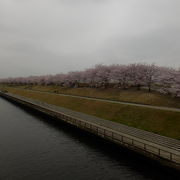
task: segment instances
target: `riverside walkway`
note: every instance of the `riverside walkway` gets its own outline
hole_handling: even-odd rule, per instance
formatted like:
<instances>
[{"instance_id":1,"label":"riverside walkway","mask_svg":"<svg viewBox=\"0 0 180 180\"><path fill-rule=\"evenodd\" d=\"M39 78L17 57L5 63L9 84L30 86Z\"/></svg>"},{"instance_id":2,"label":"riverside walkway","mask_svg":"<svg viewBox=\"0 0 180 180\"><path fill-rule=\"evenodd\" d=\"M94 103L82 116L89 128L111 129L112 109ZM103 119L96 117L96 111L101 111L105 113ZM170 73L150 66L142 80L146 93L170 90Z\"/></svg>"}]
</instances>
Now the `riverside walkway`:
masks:
<instances>
[{"instance_id":1,"label":"riverside walkway","mask_svg":"<svg viewBox=\"0 0 180 180\"><path fill-rule=\"evenodd\" d=\"M169 107L157 106L145 104L131 102L123 101L113 100L102 98L98 98L85 96L73 95L71 94L57 93L45 91L35 90L28 89L16 88L14 89L20 89L28 91L43 93L49 94L53 94L61 96L77 98L91 100L99 101L103 102L107 102L119 104L128 105L132 106L143 107L153 109L163 110L167 111L180 112L180 108L173 108Z\"/></svg>"},{"instance_id":2,"label":"riverside walkway","mask_svg":"<svg viewBox=\"0 0 180 180\"><path fill-rule=\"evenodd\" d=\"M21 104L51 116L59 119L65 122L82 129L89 132L120 145L130 149L157 160L161 163L168 166L173 167L180 170L180 141L167 137L162 136L149 132L135 128L131 127L118 123L103 119L93 116L78 112L67 109L62 107L56 106L42 102L37 100L8 93L0 93L0 96L10 100Z\"/></svg>"}]
</instances>

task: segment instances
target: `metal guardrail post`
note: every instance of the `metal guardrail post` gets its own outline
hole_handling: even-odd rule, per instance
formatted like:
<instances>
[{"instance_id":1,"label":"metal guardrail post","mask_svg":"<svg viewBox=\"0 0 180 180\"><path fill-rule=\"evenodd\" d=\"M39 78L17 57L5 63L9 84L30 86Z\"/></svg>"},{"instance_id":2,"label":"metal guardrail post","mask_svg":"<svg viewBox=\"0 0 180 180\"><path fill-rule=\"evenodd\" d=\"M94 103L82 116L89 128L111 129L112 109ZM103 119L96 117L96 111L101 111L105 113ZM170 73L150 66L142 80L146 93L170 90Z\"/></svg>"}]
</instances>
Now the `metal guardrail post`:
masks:
<instances>
[{"instance_id":1,"label":"metal guardrail post","mask_svg":"<svg viewBox=\"0 0 180 180\"><path fill-rule=\"evenodd\" d=\"M172 162L172 153L170 153L170 159Z\"/></svg>"},{"instance_id":2,"label":"metal guardrail post","mask_svg":"<svg viewBox=\"0 0 180 180\"><path fill-rule=\"evenodd\" d=\"M146 152L146 144L144 144L144 149Z\"/></svg>"}]
</instances>

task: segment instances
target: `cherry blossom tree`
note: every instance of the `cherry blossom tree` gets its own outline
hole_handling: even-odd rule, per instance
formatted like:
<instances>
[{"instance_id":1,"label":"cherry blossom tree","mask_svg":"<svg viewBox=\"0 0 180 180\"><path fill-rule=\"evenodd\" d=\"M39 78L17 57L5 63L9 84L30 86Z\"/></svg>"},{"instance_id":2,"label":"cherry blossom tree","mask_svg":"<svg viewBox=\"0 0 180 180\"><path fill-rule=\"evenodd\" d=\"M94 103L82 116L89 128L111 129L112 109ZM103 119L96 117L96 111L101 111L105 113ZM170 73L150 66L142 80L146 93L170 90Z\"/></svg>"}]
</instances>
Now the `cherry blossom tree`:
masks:
<instances>
[{"instance_id":1,"label":"cherry blossom tree","mask_svg":"<svg viewBox=\"0 0 180 180\"><path fill-rule=\"evenodd\" d=\"M69 87L74 87L79 88L77 87L83 86L96 88L119 87L117 88L127 89L132 87L136 87L140 90L141 89L148 89L149 92L153 90L157 91L161 93L170 94L174 96L180 96L180 67L178 70L171 68L155 66L154 64L149 65L147 64L138 64L122 65L116 64L107 66L107 65L98 64L95 67L87 69L83 71L73 71L65 74L59 73L61 74L51 75L38 76L20 77L12 78L0 79L0 84L23 85L53 85Z\"/></svg>"}]
</instances>

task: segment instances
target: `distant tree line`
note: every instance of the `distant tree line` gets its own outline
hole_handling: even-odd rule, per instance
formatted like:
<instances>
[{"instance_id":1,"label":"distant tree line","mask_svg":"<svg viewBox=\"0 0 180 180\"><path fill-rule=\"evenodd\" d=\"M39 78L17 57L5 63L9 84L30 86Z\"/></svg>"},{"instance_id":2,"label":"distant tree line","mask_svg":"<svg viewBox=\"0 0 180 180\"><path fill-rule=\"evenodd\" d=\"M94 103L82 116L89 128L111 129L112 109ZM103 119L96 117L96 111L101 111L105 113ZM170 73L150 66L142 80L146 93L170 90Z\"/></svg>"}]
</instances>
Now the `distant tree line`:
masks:
<instances>
[{"instance_id":1,"label":"distant tree line","mask_svg":"<svg viewBox=\"0 0 180 180\"><path fill-rule=\"evenodd\" d=\"M149 91L157 91L164 94L170 94L174 96L180 96L180 69L169 68L167 67L160 67L153 64L149 65L150 64L141 64L119 65L120 64L112 65L105 65L99 64L92 68L87 69L83 71L74 71L64 74L37 76L22 77L14 78L0 79L0 83L15 85L56 85L64 87L70 87L72 88L77 87L106 88L114 88L129 89L134 87L138 89L138 90L145 89Z\"/></svg>"}]
</instances>

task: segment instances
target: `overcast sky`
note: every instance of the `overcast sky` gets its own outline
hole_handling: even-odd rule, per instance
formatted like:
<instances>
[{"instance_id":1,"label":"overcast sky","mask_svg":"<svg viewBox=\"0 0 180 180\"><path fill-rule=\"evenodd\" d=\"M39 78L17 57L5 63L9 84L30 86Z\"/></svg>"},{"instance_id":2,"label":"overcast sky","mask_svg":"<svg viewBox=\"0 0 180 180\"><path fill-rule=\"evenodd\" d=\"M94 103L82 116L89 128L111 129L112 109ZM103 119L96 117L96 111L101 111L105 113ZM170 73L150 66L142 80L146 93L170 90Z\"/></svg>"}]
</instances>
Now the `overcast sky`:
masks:
<instances>
[{"instance_id":1,"label":"overcast sky","mask_svg":"<svg viewBox=\"0 0 180 180\"><path fill-rule=\"evenodd\" d=\"M151 63L168 66L180 67L180 0L0 0L0 77L37 75L50 74L84 69L100 63L105 64L123 64L139 62Z\"/></svg>"}]
</instances>

